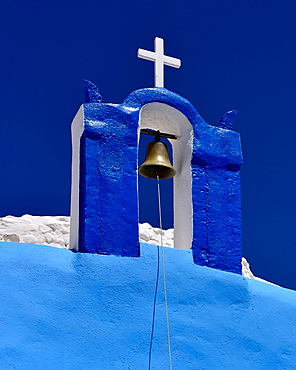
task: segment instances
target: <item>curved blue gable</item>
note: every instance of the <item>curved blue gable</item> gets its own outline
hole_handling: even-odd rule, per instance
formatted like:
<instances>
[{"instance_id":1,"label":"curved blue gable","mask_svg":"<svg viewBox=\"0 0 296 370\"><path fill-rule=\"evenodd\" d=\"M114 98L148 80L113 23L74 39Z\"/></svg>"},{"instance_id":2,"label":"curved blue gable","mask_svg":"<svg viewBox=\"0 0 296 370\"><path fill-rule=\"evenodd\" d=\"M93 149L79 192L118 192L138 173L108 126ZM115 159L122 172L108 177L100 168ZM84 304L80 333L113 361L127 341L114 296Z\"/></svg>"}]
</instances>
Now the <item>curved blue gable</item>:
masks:
<instances>
[{"instance_id":1,"label":"curved blue gable","mask_svg":"<svg viewBox=\"0 0 296 370\"><path fill-rule=\"evenodd\" d=\"M134 91L129 95L122 105L124 107L136 109L138 111L145 105L153 102L164 103L178 110L186 116L193 127L194 133L194 147L193 156L199 159L205 165L210 165L222 168L228 165L233 166L232 170L238 171L242 164L242 155L239 134L228 129L219 128L206 123L189 101L174 93L164 88L147 88Z\"/></svg>"},{"instance_id":2,"label":"curved blue gable","mask_svg":"<svg viewBox=\"0 0 296 370\"><path fill-rule=\"evenodd\" d=\"M242 162L242 158L239 134L231 130L208 125L187 100L164 88L149 88L138 90L130 94L122 104L90 103L84 105L84 130L81 140L80 202L79 243L79 252L85 252L126 256L139 256L137 176L138 160L138 127L141 108L147 104L155 102L166 104L178 110L186 116L193 128L193 150L191 163L193 219L193 237L192 246L194 263L233 272L241 273L241 224L240 201L240 181L239 172ZM89 98L95 94L88 93Z\"/></svg>"}]
</instances>

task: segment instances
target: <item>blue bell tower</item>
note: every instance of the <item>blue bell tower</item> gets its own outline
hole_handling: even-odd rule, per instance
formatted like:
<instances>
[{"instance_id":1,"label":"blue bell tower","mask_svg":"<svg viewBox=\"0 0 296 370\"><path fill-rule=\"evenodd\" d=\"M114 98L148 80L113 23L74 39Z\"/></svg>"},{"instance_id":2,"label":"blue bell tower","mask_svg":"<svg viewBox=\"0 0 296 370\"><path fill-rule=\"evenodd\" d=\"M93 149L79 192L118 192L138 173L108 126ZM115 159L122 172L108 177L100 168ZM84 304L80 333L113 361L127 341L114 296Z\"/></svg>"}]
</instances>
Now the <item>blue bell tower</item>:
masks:
<instances>
[{"instance_id":1,"label":"blue bell tower","mask_svg":"<svg viewBox=\"0 0 296 370\"><path fill-rule=\"evenodd\" d=\"M237 111L231 111L225 114L218 128L207 124L188 101L180 96L162 87L140 89L130 94L121 105L102 103L97 87L89 81L85 81L87 102L80 108L72 124L73 159L72 172L71 238L71 248L81 252L133 257L140 257L138 229L138 157L140 128L146 128L163 132L176 136L178 140L172 140L173 160L177 173L174 179L174 232L175 248L192 249L194 263L232 272L241 273L241 226L240 171L242 157L239 133L232 131L231 126Z\"/></svg>"}]
</instances>

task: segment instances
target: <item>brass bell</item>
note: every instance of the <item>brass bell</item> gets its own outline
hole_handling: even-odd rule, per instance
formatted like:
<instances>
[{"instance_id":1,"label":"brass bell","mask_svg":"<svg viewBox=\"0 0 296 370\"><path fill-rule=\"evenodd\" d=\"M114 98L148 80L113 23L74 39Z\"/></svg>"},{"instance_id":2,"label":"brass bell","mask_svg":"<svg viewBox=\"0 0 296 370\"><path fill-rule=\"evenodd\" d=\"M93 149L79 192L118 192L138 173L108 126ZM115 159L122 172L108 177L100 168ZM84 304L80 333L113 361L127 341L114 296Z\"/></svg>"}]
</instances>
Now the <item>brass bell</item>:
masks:
<instances>
[{"instance_id":1,"label":"brass bell","mask_svg":"<svg viewBox=\"0 0 296 370\"><path fill-rule=\"evenodd\" d=\"M153 179L156 179L158 174L159 179L168 179L176 175L176 170L171 164L169 158L167 146L166 144L160 141L160 135L158 131L153 142L148 143L146 151L146 157L144 162L139 168L139 172L142 176Z\"/></svg>"}]
</instances>

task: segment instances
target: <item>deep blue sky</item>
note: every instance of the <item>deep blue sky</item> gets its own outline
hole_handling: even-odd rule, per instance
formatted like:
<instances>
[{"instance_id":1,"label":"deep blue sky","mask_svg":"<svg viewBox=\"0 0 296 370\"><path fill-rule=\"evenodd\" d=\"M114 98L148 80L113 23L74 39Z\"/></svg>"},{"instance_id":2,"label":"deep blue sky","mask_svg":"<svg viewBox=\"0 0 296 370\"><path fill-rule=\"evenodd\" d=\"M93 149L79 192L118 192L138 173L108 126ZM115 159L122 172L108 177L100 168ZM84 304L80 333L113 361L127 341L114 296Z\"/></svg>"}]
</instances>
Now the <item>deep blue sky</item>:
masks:
<instances>
[{"instance_id":1,"label":"deep blue sky","mask_svg":"<svg viewBox=\"0 0 296 370\"><path fill-rule=\"evenodd\" d=\"M120 103L135 89L153 86L153 64L136 57L137 47L152 50L154 36L164 37L166 54L183 59L180 70L165 68L165 86L189 100L208 123L216 125L227 110L237 109L239 113L233 128L241 134L244 158L242 173L243 251L256 275L286 287L296 289L296 217L295 213L296 201L295 183L296 179L296 106L295 102L296 64L296 2L280 0L216 1L207 0L107 1L83 0L60 1L12 0L0 4L0 17L1 147L0 217L9 214L19 216L25 213L37 215L69 215L71 146L70 139L70 123L83 100L82 78L91 79L100 89L104 102ZM142 208L141 218L151 219L149 212ZM170 213L165 216L165 226L170 227Z\"/></svg>"}]
</instances>

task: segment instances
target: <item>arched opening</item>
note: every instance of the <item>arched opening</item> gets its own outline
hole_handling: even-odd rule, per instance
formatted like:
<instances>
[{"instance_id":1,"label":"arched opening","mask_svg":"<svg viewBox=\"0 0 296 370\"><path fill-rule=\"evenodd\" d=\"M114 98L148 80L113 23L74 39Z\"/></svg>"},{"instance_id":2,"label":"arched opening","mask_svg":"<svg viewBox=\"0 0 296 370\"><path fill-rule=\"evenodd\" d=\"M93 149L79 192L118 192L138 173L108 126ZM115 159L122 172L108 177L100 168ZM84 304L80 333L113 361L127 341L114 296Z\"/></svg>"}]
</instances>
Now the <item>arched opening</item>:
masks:
<instances>
[{"instance_id":1,"label":"arched opening","mask_svg":"<svg viewBox=\"0 0 296 370\"><path fill-rule=\"evenodd\" d=\"M149 179L138 174L139 213L139 222L142 223L147 222L154 227L159 228L158 200L157 199L157 181L153 179ZM161 191L162 217L163 229L174 228L173 213L173 179L171 178L160 181ZM139 145L139 165L144 162L146 155L146 150L148 143L154 141L154 136L148 135L141 133ZM161 138L161 141L167 145L171 163L173 162L172 155L172 147L169 141L165 138Z\"/></svg>"},{"instance_id":2,"label":"arched opening","mask_svg":"<svg viewBox=\"0 0 296 370\"><path fill-rule=\"evenodd\" d=\"M192 189L191 166L192 151L193 131L192 126L187 118L178 110L166 104L160 103L150 103L141 108L140 117L139 129L150 129L177 136L176 140L168 139L172 146L173 158L173 164L177 172L176 176L173 179L173 192L174 246L175 248L190 249L192 244Z\"/></svg>"}]
</instances>

